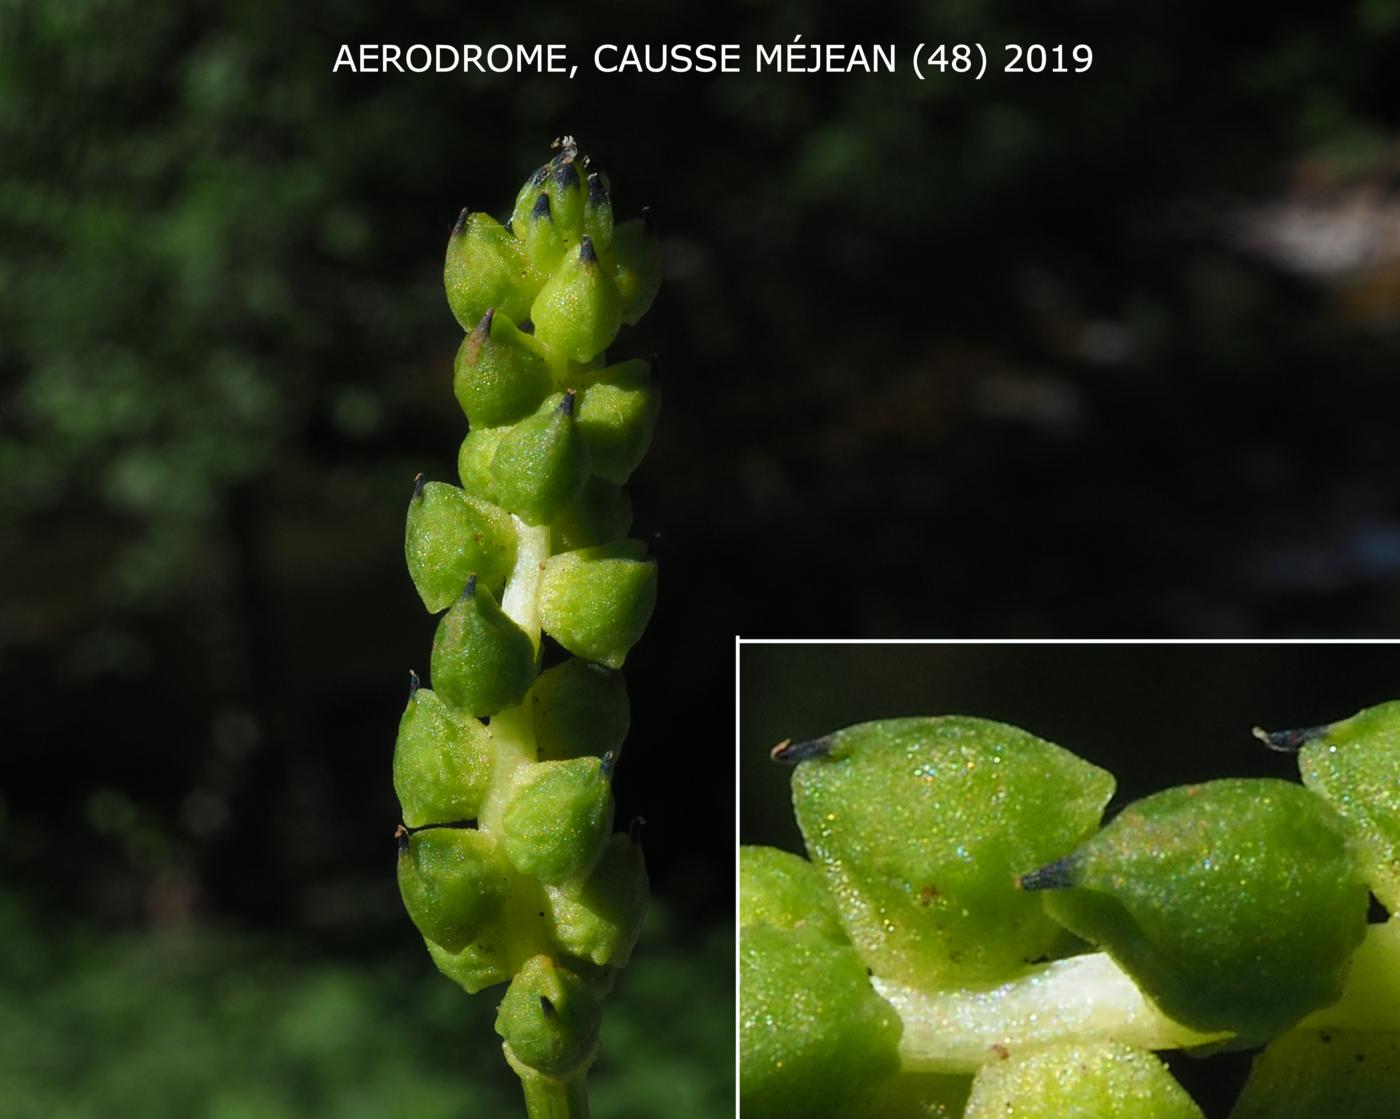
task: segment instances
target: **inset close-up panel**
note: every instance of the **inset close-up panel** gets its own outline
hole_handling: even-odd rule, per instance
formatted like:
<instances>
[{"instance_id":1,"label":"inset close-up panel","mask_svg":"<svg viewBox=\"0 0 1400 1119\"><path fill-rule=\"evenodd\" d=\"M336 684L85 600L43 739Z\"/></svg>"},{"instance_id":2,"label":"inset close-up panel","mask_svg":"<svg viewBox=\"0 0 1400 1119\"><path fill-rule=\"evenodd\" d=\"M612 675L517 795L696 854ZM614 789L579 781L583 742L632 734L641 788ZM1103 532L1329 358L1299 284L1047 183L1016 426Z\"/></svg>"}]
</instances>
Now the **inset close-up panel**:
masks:
<instances>
[{"instance_id":1,"label":"inset close-up panel","mask_svg":"<svg viewBox=\"0 0 1400 1119\"><path fill-rule=\"evenodd\" d=\"M813 1116L856 1119L1118 1116L1142 1119L1328 1115L1342 1098L1355 1119L1386 1119L1400 1084L1400 924L1389 917L1400 900L1400 648L1392 645L740 644L740 1113L755 1119Z\"/></svg>"}]
</instances>

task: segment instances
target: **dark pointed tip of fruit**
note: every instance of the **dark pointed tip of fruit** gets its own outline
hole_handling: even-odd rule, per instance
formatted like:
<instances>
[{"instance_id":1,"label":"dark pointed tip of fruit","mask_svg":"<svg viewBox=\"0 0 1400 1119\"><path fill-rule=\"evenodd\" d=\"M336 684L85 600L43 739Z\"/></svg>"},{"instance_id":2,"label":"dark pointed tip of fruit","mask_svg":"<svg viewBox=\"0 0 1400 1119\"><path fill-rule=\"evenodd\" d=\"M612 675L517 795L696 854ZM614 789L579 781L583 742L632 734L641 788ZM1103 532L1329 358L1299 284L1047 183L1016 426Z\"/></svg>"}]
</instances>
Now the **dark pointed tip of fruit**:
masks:
<instances>
[{"instance_id":1,"label":"dark pointed tip of fruit","mask_svg":"<svg viewBox=\"0 0 1400 1119\"><path fill-rule=\"evenodd\" d=\"M572 161L565 161L555 170L554 175L556 184L563 189L574 189L580 185L578 173Z\"/></svg>"},{"instance_id":2,"label":"dark pointed tip of fruit","mask_svg":"<svg viewBox=\"0 0 1400 1119\"><path fill-rule=\"evenodd\" d=\"M475 597L477 586L477 574L473 572L469 576L461 595L461 599L469 599Z\"/></svg>"},{"instance_id":3,"label":"dark pointed tip of fruit","mask_svg":"<svg viewBox=\"0 0 1400 1119\"><path fill-rule=\"evenodd\" d=\"M1270 749L1278 752L1295 753L1308 743L1326 736L1331 725L1309 727L1269 732L1258 726L1252 728L1252 735Z\"/></svg>"},{"instance_id":4,"label":"dark pointed tip of fruit","mask_svg":"<svg viewBox=\"0 0 1400 1119\"><path fill-rule=\"evenodd\" d=\"M463 207L453 227L452 232L453 237L459 236L465 225L469 211L468 207Z\"/></svg>"},{"instance_id":5,"label":"dark pointed tip of fruit","mask_svg":"<svg viewBox=\"0 0 1400 1119\"><path fill-rule=\"evenodd\" d=\"M417 692L421 687L421 681L415 670L410 669L410 676L408 697L410 701L415 697Z\"/></svg>"},{"instance_id":6,"label":"dark pointed tip of fruit","mask_svg":"<svg viewBox=\"0 0 1400 1119\"><path fill-rule=\"evenodd\" d=\"M588 203L592 206L599 206L608 200L607 190L603 182L601 174L593 170L587 177Z\"/></svg>"},{"instance_id":7,"label":"dark pointed tip of fruit","mask_svg":"<svg viewBox=\"0 0 1400 1119\"><path fill-rule=\"evenodd\" d=\"M537 199L532 208L530 215L532 220L538 220L552 217L551 206L548 194L541 194Z\"/></svg>"},{"instance_id":8,"label":"dark pointed tip of fruit","mask_svg":"<svg viewBox=\"0 0 1400 1119\"><path fill-rule=\"evenodd\" d=\"M770 759L783 764L794 765L802 761L827 755L832 748L832 742L829 736L793 744L790 739L779 743L770 750Z\"/></svg>"},{"instance_id":9,"label":"dark pointed tip of fruit","mask_svg":"<svg viewBox=\"0 0 1400 1119\"><path fill-rule=\"evenodd\" d=\"M611 750L604 753L600 763L600 772L605 779L611 779L613 773L617 762L617 753Z\"/></svg>"},{"instance_id":10,"label":"dark pointed tip of fruit","mask_svg":"<svg viewBox=\"0 0 1400 1119\"><path fill-rule=\"evenodd\" d=\"M426 482L424 473L420 472L415 476L414 483L414 488L412 498L415 501L421 498Z\"/></svg>"},{"instance_id":11,"label":"dark pointed tip of fruit","mask_svg":"<svg viewBox=\"0 0 1400 1119\"><path fill-rule=\"evenodd\" d=\"M597 264L597 256L592 237L588 235L584 235L580 241L580 260L586 263L593 264Z\"/></svg>"},{"instance_id":12,"label":"dark pointed tip of fruit","mask_svg":"<svg viewBox=\"0 0 1400 1119\"><path fill-rule=\"evenodd\" d=\"M476 333L488 334L491 328L495 313L495 308L488 308L480 321L475 328Z\"/></svg>"},{"instance_id":13,"label":"dark pointed tip of fruit","mask_svg":"<svg viewBox=\"0 0 1400 1119\"><path fill-rule=\"evenodd\" d=\"M646 823L645 819L640 816L636 816L630 822L628 828L628 835L631 842L636 846L640 847L641 843L641 832Z\"/></svg>"},{"instance_id":14,"label":"dark pointed tip of fruit","mask_svg":"<svg viewBox=\"0 0 1400 1119\"><path fill-rule=\"evenodd\" d=\"M1076 885L1078 865L1073 856L1068 856L1019 877L1017 881L1018 887L1025 891L1035 891L1068 888Z\"/></svg>"},{"instance_id":15,"label":"dark pointed tip of fruit","mask_svg":"<svg viewBox=\"0 0 1400 1119\"><path fill-rule=\"evenodd\" d=\"M401 823L396 828L394 832L394 837L396 841L398 853L400 857L407 855L409 851L411 831Z\"/></svg>"},{"instance_id":16,"label":"dark pointed tip of fruit","mask_svg":"<svg viewBox=\"0 0 1400 1119\"><path fill-rule=\"evenodd\" d=\"M537 168L531 175L529 181L529 185L533 187L538 187L542 186L547 182L550 171L550 164L546 163Z\"/></svg>"},{"instance_id":17,"label":"dark pointed tip of fruit","mask_svg":"<svg viewBox=\"0 0 1400 1119\"><path fill-rule=\"evenodd\" d=\"M573 416L575 411L577 390L569 389L564 393L557 411L566 416Z\"/></svg>"},{"instance_id":18,"label":"dark pointed tip of fruit","mask_svg":"<svg viewBox=\"0 0 1400 1119\"><path fill-rule=\"evenodd\" d=\"M541 993L539 1000L542 1012L548 1017L553 1017L556 1013L556 1008L549 998Z\"/></svg>"}]
</instances>

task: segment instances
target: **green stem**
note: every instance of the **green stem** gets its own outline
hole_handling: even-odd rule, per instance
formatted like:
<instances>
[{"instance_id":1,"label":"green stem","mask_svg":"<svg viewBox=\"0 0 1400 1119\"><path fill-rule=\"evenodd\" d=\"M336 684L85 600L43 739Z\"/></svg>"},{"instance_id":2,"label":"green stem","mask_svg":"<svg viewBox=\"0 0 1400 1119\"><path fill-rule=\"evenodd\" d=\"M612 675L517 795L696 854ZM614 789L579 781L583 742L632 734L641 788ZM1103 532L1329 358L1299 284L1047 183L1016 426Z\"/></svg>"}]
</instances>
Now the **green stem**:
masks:
<instances>
[{"instance_id":1,"label":"green stem","mask_svg":"<svg viewBox=\"0 0 1400 1119\"><path fill-rule=\"evenodd\" d=\"M589 1110L586 1086L586 1072L580 1072L568 1080L561 1080L545 1076L533 1070L517 1067L521 1080L529 1119L589 1119Z\"/></svg>"}]
</instances>

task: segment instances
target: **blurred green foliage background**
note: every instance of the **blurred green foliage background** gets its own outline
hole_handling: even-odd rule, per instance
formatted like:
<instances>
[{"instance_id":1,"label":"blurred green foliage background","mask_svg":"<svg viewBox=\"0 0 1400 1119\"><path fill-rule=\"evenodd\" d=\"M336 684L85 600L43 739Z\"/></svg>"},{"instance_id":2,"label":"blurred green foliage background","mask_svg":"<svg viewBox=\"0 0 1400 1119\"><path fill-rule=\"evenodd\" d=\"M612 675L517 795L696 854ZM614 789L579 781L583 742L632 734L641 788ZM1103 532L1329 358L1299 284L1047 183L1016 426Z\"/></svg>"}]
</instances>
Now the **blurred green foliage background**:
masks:
<instances>
[{"instance_id":1,"label":"blurred green foliage background","mask_svg":"<svg viewBox=\"0 0 1400 1119\"><path fill-rule=\"evenodd\" d=\"M440 252L461 205L503 211L554 135L573 131L612 178L622 214L653 205L665 240L668 279L655 309L616 352L661 355L666 401L655 449L631 486L641 534L661 553L661 606L630 667L635 727L617 782L620 812L646 815L648 853L667 916L610 1007L609 1029L639 1028L692 1071L666 1077L713 1115L731 1095L729 962L712 954L732 922L731 635L1395 633L1400 627L1400 442L1395 439L1400 271L1395 182L1400 2L1250 8L1183 2L900 0L872 7L755 0L465 7L442 0L136 4L133 0L0 0L0 859L16 971L34 978L5 992L7 1021L55 1022L5 1048L24 1098L57 1115L122 1076L121 1114L197 1098L233 1113L294 1105L289 1072L345 1059L253 1044L261 1022L296 1013L342 1018L364 1092L305 1105L324 1114L356 1114L378 1076L513 1092L494 1055L481 1013L430 973L392 888L388 756L408 668L423 667L431 631L403 570L399 540L413 474L450 479L463 424L448 392L457 332L440 292ZM339 43L566 42L578 62L599 42L786 42L898 43L898 75L541 78L332 74ZM1098 61L1087 76L915 82L906 65L914 42L1091 42ZM211 1022L267 1061L245 1078L193 1043ZM697 1045L665 1040L681 1004L649 1003L646 966L657 986L695 992ZM641 1059L598 1082L666 1087ZM113 1005L138 996L154 1020L145 1035ZM141 1049L145 1077L99 1056L125 1046ZM229 976L226 963L252 954L283 962ZM600 1117L641 1106L599 1095ZM433 1024L451 1022L455 1047L442 1049Z\"/></svg>"}]
</instances>

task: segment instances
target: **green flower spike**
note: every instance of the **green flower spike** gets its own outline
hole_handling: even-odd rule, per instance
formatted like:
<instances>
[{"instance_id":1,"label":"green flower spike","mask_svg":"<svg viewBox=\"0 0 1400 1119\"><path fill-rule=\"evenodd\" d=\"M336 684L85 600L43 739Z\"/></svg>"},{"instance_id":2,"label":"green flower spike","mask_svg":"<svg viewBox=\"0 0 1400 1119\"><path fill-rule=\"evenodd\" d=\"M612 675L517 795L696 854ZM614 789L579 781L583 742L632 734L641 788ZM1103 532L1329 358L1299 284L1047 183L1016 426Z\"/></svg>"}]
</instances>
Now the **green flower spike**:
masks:
<instances>
[{"instance_id":1,"label":"green flower spike","mask_svg":"<svg viewBox=\"0 0 1400 1119\"><path fill-rule=\"evenodd\" d=\"M457 457L461 487L418 479L406 523L405 552L411 577L428 612L440 613L431 656L431 691L414 684L394 748L394 784L401 803L398 874L404 904L436 966L469 993L509 982L496 1022L508 1064L519 1075L531 1119L587 1119L585 1077L599 1046L600 1008L641 933L649 889L642 851L634 836L611 833L614 809L610 778L629 728L628 691L618 668L645 628L655 599L655 566L638 543L625 540L633 514L623 484L648 448L659 402L645 361L609 365L603 352L651 300L659 273L655 239L615 229L610 185L567 136L518 192L509 223L464 210L449 239L443 275L449 304L465 334L454 361L451 387L470 425ZM546 634L575 657L560 662Z\"/></svg>"},{"instance_id":2,"label":"green flower spike","mask_svg":"<svg viewBox=\"0 0 1400 1119\"><path fill-rule=\"evenodd\" d=\"M1021 878L1025 890L1045 890L1049 912L1076 934L1102 947L1135 979L1160 1010L1181 1024L1202 1031L1229 1031L1251 1040L1268 1038L1340 996L1349 961L1366 932L1367 895L1343 821L1321 798L1297 784L1273 779L1229 779L1166 790L1132 804L1074 853Z\"/></svg>"}]
</instances>

